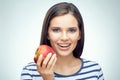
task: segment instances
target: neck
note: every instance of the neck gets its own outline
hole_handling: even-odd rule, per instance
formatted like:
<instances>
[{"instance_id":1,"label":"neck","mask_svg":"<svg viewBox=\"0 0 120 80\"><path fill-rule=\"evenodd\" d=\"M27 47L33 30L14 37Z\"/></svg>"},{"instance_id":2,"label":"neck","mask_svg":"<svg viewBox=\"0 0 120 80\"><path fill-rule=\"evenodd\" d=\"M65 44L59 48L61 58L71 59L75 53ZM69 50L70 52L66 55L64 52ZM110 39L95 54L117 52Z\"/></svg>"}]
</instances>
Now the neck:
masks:
<instances>
[{"instance_id":1,"label":"neck","mask_svg":"<svg viewBox=\"0 0 120 80\"><path fill-rule=\"evenodd\" d=\"M76 59L72 54L71 56L67 56L63 57L64 56L58 56L57 60L56 65L60 67L68 66L72 64L72 61L73 63Z\"/></svg>"},{"instance_id":2,"label":"neck","mask_svg":"<svg viewBox=\"0 0 120 80\"><path fill-rule=\"evenodd\" d=\"M76 72L80 69L81 63L80 59L73 57L75 56L70 56L62 57L58 56L57 59L57 61L55 65L55 69L54 67L56 73L63 74L64 75L68 75L72 74Z\"/></svg>"}]
</instances>

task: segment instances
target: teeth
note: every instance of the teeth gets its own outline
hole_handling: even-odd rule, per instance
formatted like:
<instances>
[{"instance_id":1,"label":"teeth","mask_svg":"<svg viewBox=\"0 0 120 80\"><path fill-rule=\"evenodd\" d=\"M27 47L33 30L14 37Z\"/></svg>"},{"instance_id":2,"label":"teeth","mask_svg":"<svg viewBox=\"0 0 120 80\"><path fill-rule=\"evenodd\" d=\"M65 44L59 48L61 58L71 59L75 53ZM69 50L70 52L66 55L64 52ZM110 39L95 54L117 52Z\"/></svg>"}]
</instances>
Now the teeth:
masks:
<instances>
[{"instance_id":1,"label":"teeth","mask_svg":"<svg viewBox=\"0 0 120 80\"><path fill-rule=\"evenodd\" d=\"M59 46L63 47L67 47L71 44L58 44Z\"/></svg>"}]
</instances>

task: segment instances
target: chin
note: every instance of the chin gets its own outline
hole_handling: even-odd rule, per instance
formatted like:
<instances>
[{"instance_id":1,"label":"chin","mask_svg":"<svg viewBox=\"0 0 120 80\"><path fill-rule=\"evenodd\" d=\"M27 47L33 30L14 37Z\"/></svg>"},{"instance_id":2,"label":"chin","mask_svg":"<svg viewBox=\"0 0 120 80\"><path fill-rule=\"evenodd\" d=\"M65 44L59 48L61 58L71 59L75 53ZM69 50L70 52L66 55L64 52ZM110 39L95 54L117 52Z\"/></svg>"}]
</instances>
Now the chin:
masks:
<instances>
[{"instance_id":1,"label":"chin","mask_svg":"<svg viewBox=\"0 0 120 80\"><path fill-rule=\"evenodd\" d=\"M57 51L57 55L59 56L66 57L71 55L72 53L68 51Z\"/></svg>"}]
</instances>

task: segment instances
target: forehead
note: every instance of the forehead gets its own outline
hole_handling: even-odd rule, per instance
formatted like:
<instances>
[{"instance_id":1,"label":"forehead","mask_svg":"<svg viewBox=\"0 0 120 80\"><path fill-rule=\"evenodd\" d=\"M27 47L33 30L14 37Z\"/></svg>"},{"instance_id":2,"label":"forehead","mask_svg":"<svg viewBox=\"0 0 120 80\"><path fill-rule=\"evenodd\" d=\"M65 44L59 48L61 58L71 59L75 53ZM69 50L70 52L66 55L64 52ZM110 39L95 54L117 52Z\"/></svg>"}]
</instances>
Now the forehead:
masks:
<instances>
[{"instance_id":1,"label":"forehead","mask_svg":"<svg viewBox=\"0 0 120 80\"><path fill-rule=\"evenodd\" d=\"M76 18L71 14L64 14L66 15L58 16L54 17L50 22L50 23L51 28L52 26L59 27L70 27L68 26L74 27L78 27L78 22Z\"/></svg>"}]
</instances>

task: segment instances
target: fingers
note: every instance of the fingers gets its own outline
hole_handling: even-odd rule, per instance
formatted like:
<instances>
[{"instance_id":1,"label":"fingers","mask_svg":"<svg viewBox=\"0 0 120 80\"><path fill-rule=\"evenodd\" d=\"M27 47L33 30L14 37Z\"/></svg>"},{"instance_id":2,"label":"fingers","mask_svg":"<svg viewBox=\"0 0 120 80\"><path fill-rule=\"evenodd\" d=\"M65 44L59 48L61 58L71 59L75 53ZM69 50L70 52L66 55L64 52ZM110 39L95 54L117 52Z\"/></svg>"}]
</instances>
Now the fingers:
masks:
<instances>
[{"instance_id":1,"label":"fingers","mask_svg":"<svg viewBox=\"0 0 120 80\"><path fill-rule=\"evenodd\" d=\"M42 68L46 68L48 63L49 63L50 58L51 60L52 54L53 53L49 53L44 60L42 64Z\"/></svg>"},{"instance_id":2,"label":"fingers","mask_svg":"<svg viewBox=\"0 0 120 80\"><path fill-rule=\"evenodd\" d=\"M50 60L48 64L47 65L48 70L49 69L53 69L54 64L55 65L57 58L56 59L56 54L53 54L53 55Z\"/></svg>"},{"instance_id":3,"label":"fingers","mask_svg":"<svg viewBox=\"0 0 120 80\"><path fill-rule=\"evenodd\" d=\"M43 55L41 54L38 59L37 64L37 69L40 70L43 59Z\"/></svg>"},{"instance_id":4,"label":"fingers","mask_svg":"<svg viewBox=\"0 0 120 80\"><path fill-rule=\"evenodd\" d=\"M38 69L42 69L40 68L45 69L45 68L49 69L53 68L54 64L55 65L57 58L56 59L56 54L49 53L43 61L43 57L42 53L38 59L37 63Z\"/></svg>"},{"instance_id":5,"label":"fingers","mask_svg":"<svg viewBox=\"0 0 120 80\"><path fill-rule=\"evenodd\" d=\"M37 63L37 70L40 74L44 80L52 80L54 79L54 66L56 62L57 58L56 59L56 54L49 53L46 57L45 59L42 54L39 56ZM47 78L48 78L49 79L47 79Z\"/></svg>"}]
</instances>

